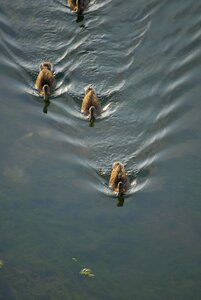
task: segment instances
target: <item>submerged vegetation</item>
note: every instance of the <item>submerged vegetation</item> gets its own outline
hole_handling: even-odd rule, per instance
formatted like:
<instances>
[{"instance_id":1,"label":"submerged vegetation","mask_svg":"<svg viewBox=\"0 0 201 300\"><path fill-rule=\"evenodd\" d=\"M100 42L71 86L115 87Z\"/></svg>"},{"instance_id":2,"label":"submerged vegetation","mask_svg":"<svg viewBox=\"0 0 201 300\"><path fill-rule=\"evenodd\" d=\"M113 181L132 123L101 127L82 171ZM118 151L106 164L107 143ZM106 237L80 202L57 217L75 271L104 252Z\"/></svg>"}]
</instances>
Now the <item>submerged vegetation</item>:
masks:
<instances>
[{"instance_id":1,"label":"submerged vegetation","mask_svg":"<svg viewBox=\"0 0 201 300\"><path fill-rule=\"evenodd\" d=\"M0 260L0 269L2 269L3 268L5 264L3 260Z\"/></svg>"},{"instance_id":2,"label":"submerged vegetation","mask_svg":"<svg viewBox=\"0 0 201 300\"><path fill-rule=\"evenodd\" d=\"M91 269L87 268L83 268L80 272L80 274L91 278L95 277L95 275L93 274Z\"/></svg>"}]
</instances>

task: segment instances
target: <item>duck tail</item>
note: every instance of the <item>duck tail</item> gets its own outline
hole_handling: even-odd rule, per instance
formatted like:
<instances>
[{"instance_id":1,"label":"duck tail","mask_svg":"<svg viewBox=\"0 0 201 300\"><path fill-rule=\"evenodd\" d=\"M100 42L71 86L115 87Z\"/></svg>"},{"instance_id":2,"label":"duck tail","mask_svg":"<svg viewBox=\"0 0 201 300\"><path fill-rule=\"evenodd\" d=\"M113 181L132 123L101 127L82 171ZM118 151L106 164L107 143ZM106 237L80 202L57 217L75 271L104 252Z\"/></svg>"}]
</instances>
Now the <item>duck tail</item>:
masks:
<instances>
[{"instance_id":1,"label":"duck tail","mask_svg":"<svg viewBox=\"0 0 201 300\"><path fill-rule=\"evenodd\" d=\"M94 91L93 85L91 84L88 85L84 88L85 92L85 94L87 94L89 90L90 92L90 90Z\"/></svg>"}]
</instances>

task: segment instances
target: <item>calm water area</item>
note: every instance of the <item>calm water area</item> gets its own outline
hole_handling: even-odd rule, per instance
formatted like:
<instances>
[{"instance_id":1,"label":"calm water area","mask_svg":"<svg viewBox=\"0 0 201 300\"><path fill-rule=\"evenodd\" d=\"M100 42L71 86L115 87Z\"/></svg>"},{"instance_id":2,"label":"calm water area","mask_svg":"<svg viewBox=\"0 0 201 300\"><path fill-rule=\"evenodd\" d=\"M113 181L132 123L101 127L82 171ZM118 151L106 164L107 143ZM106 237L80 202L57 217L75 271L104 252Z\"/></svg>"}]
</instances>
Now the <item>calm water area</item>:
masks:
<instances>
[{"instance_id":1,"label":"calm water area","mask_svg":"<svg viewBox=\"0 0 201 300\"><path fill-rule=\"evenodd\" d=\"M20 0L14 1L0 0L0 145L0 300L201 300L201 109L201 0L182 0L92 0L84 15L84 19L77 23L76 16L67 6L66 0ZM57 86L45 114L44 103L34 86L40 64L44 59L53 62ZM120 208L117 198L108 186L112 163L119 159L125 166L129 176L131 186ZM93 128L80 112L85 85L93 84L104 109ZM78 273L84 268L90 268L95 276L91 278Z\"/></svg>"}]
</instances>

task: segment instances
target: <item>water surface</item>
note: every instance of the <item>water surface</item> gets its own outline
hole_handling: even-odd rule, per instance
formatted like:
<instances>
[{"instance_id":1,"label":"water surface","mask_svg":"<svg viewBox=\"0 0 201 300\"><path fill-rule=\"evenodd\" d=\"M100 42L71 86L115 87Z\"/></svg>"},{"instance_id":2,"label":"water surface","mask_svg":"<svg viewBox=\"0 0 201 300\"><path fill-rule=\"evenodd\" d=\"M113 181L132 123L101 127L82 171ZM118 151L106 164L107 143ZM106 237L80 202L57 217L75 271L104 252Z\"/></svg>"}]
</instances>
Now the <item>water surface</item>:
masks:
<instances>
[{"instance_id":1,"label":"water surface","mask_svg":"<svg viewBox=\"0 0 201 300\"><path fill-rule=\"evenodd\" d=\"M201 70L201 3L190 0L182 1L152 0L129 1L93 0L82 22L76 22L76 15L71 12L63 0L10 1L0 0L0 53L1 122L0 133L1 138L0 161L0 260L5 261L0 271L0 300L62 299L77 300L134 300L200 300L201 226L200 178L201 174L200 86ZM43 113L44 104L34 87L39 65L45 58L53 62L57 81L57 88L51 100L47 115ZM132 186L125 198L123 207L118 207L116 196L107 188L111 166L116 159L125 163ZM80 113L81 103L84 93L84 86L92 82L105 110L92 129ZM79 273L83 267L92 268L95 278L82 277Z\"/></svg>"}]
</instances>

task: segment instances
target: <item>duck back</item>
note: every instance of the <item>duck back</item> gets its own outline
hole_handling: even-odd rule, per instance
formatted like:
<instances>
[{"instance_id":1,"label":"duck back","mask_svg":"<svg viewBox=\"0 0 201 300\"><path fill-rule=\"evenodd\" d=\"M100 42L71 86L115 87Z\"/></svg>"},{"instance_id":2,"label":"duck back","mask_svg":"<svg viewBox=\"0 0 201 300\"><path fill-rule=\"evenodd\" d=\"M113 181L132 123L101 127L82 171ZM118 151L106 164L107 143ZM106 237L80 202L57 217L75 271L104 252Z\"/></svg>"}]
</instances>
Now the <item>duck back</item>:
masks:
<instances>
[{"instance_id":1,"label":"duck back","mask_svg":"<svg viewBox=\"0 0 201 300\"><path fill-rule=\"evenodd\" d=\"M120 162L115 162L112 167L112 169L109 182L109 186L113 191L118 192L118 183L121 181L123 184L123 191L126 192L126 191L129 186L129 182L127 174L123 165L124 164L118 163Z\"/></svg>"},{"instance_id":2,"label":"duck back","mask_svg":"<svg viewBox=\"0 0 201 300\"><path fill-rule=\"evenodd\" d=\"M36 80L36 87L41 95L43 94L43 87L46 83L50 88L50 92L52 93L54 91L55 87L55 80L53 72L47 68L43 68L39 73Z\"/></svg>"},{"instance_id":3,"label":"duck back","mask_svg":"<svg viewBox=\"0 0 201 300\"><path fill-rule=\"evenodd\" d=\"M85 114L86 115L90 114L89 113L89 110L91 106L94 106L96 109L96 113L99 114L100 114L101 110L101 107L100 102L98 98L93 90L89 90L84 97L82 104L81 112Z\"/></svg>"}]
</instances>

